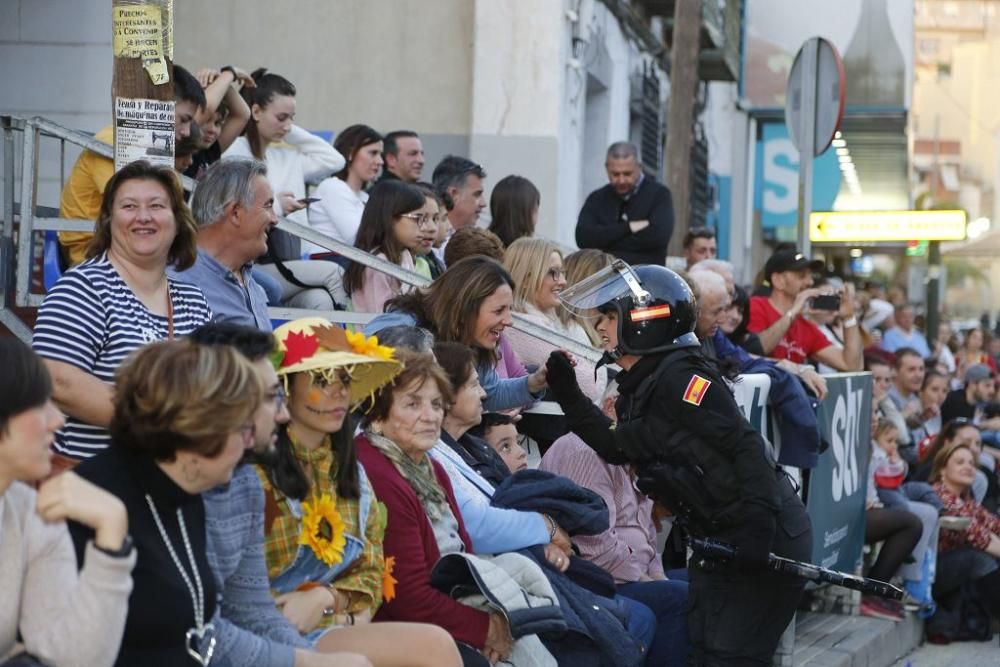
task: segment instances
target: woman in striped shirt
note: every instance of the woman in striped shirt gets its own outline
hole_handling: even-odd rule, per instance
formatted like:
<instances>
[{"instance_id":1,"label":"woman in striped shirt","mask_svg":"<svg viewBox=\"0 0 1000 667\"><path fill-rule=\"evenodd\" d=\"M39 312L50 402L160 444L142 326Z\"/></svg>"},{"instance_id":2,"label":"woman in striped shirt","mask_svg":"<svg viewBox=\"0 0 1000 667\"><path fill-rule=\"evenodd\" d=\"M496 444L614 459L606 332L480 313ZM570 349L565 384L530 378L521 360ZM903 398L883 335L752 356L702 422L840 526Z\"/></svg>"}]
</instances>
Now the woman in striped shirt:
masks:
<instances>
[{"instance_id":1,"label":"woman in striped shirt","mask_svg":"<svg viewBox=\"0 0 1000 667\"><path fill-rule=\"evenodd\" d=\"M184 201L179 181L172 170L139 160L123 167L108 183L86 261L64 274L48 293L40 309L33 337L32 347L44 358L54 381L53 400L67 416L66 424L56 435L55 469L64 469L103 451L110 441L107 429L112 415L112 383L115 370L130 353L148 343L185 335L211 319L211 312L201 291L195 286L168 279L165 268L170 263L182 271L192 265L196 257L197 228Z\"/></svg>"}]
</instances>

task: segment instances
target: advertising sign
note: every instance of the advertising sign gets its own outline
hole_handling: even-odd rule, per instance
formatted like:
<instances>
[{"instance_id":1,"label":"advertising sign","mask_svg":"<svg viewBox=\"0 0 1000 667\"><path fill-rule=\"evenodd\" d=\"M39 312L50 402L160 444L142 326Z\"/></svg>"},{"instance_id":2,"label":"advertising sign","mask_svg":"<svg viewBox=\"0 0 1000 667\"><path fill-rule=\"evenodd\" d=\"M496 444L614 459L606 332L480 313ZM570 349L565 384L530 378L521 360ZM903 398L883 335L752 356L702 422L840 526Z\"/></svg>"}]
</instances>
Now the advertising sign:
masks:
<instances>
[{"instance_id":1,"label":"advertising sign","mask_svg":"<svg viewBox=\"0 0 1000 667\"><path fill-rule=\"evenodd\" d=\"M864 536L866 495L871 442L871 416L872 382L870 373L850 373L825 376L829 395L820 403L818 418L821 433L830 446L819 458L818 464L810 473L807 506L812 522L813 542L813 563L844 572L854 572L861 562Z\"/></svg>"},{"instance_id":2,"label":"advertising sign","mask_svg":"<svg viewBox=\"0 0 1000 667\"><path fill-rule=\"evenodd\" d=\"M966 236L966 214L964 210L906 210L902 211L874 211L812 212L809 220L810 240L817 243L826 242L844 243L934 241L963 240Z\"/></svg>"},{"instance_id":3,"label":"advertising sign","mask_svg":"<svg viewBox=\"0 0 1000 667\"><path fill-rule=\"evenodd\" d=\"M758 124L759 131L756 149L754 177L754 203L755 215L763 229L770 231L775 241L794 241L798 218L799 153L792 142L785 124L780 122L762 122ZM841 173L835 151L828 150L814 160L812 201L814 209L828 209L833 207L841 186Z\"/></svg>"},{"instance_id":4,"label":"advertising sign","mask_svg":"<svg viewBox=\"0 0 1000 667\"><path fill-rule=\"evenodd\" d=\"M174 167L174 146L175 102L149 99L131 99L115 97L115 169L118 170L131 162L142 159L159 166Z\"/></svg>"}]
</instances>

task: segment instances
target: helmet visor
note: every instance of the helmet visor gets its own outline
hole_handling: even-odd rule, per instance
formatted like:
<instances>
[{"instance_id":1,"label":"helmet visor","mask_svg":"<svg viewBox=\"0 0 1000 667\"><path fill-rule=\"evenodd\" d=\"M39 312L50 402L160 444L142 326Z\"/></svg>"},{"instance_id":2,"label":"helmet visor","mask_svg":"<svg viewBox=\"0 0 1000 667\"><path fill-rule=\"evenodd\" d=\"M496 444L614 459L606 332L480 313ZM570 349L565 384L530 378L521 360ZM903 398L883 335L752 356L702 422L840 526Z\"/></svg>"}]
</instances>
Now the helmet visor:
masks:
<instances>
[{"instance_id":1,"label":"helmet visor","mask_svg":"<svg viewBox=\"0 0 1000 667\"><path fill-rule=\"evenodd\" d=\"M599 314L597 309L619 297L629 295L633 296L638 304L649 296L641 287L638 279L629 265L621 260L615 260L611 265L589 277L562 290L559 296L562 306L575 316L590 319L596 318Z\"/></svg>"}]
</instances>

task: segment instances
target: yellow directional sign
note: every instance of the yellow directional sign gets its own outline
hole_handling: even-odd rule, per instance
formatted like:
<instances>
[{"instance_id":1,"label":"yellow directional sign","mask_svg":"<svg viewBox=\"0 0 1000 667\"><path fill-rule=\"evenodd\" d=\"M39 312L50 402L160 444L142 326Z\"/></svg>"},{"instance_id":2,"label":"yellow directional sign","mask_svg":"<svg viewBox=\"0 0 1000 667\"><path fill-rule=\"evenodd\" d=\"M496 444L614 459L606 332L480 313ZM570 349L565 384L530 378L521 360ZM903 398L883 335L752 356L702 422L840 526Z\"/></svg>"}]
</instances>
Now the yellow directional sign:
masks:
<instances>
[{"instance_id":1,"label":"yellow directional sign","mask_svg":"<svg viewBox=\"0 0 1000 667\"><path fill-rule=\"evenodd\" d=\"M810 240L815 243L849 243L917 241L941 241L962 240L966 238L966 215L964 210L905 210L901 211L871 211L814 212L810 214Z\"/></svg>"}]
</instances>

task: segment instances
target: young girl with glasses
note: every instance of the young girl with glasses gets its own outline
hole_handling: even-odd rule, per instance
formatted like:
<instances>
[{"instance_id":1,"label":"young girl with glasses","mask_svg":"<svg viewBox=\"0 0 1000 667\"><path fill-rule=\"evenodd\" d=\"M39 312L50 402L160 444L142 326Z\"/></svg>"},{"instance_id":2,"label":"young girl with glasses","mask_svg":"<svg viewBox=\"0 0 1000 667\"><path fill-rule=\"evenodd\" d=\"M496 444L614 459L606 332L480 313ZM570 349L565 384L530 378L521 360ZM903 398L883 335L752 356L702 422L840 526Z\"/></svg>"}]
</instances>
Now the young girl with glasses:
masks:
<instances>
[{"instance_id":1,"label":"young girl with glasses","mask_svg":"<svg viewBox=\"0 0 1000 667\"><path fill-rule=\"evenodd\" d=\"M436 233L436 222L434 217L438 212L437 202L426 198L422 192L414 186L397 181L382 181L372 189L362 217L354 246L409 271L415 271L415 258L426 239L433 239ZM386 274L358 263L353 263L347 270L344 277L344 288L350 294L353 308L356 312L382 313L386 301L410 291L412 287Z\"/></svg>"}]
</instances>

